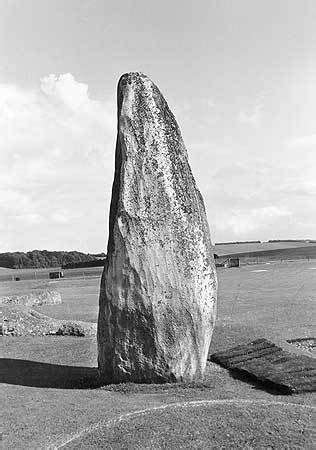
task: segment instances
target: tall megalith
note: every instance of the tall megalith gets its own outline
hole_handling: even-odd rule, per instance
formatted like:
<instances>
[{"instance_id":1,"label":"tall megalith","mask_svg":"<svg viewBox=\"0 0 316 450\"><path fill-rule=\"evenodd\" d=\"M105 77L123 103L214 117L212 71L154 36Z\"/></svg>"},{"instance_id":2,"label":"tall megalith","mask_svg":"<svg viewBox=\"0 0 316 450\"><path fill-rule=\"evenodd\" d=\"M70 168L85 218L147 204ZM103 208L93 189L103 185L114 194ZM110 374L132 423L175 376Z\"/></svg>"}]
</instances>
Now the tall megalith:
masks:
<instances>
[{"instance_id":1,"label":"tall megalith","mask_svg":"<svg viewBox=\"0 0 316 450\"><path fill-rule=\"evenodd\" d=\"M188 161L187 153L177 123L164 98L155 84L142 73L129 73L122 76L118 85L118 127L115 162L115 171L110 212L107 258L101 281L98 326L98 361L101 378L106 383L115 383L127 381L139 382L190 381L200 378L204 372L216 314L217 282L211 240L203 200L194 180Z\"/></svg>"}]
</instances>

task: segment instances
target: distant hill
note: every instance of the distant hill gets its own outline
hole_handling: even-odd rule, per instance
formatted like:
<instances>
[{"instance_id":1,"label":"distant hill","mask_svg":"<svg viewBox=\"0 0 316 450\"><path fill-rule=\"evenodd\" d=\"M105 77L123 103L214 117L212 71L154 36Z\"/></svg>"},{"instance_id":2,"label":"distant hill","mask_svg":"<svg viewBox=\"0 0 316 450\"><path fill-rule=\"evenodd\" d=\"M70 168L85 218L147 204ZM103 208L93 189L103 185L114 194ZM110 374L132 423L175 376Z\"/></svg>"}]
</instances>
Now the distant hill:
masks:
<instances>
[{"instance_id":1,"label":"distant hill","mask_svg":"<svg viewBox=\"0 0 316 450\"><path fill-rule=\"evenodd\" d=\"M262 252L274 250L298 248L303 248L316 247L316 241L308 240L295 241L285 240L262 242L251 242L229 243L225 243L215 244L214 252L220 256L225 255L229 255L239 253L248 253L259 252L262 256Z\"/></svg>"},{"instance_id":2,"label":"distant hill","mask_svg":"<svg viewBox=\"0 0 316 450\"><path fill-rule=\"evenodd\" d=\"M66 252L66 251L33 250L25 253L23 252L0 253L0 267L15 269L38 268L55 267L59 267L67 265L97 261L96 257L91 255L75 251Z\"/></svg>"},{"instance_id":3,"label":"distant hill","mask_svg":"<svg viewBox=\"0 0 316 450\"><path fill-rule=\"evenodd\" d=\"M285 242L294 243L292 242L301 243L316 243L316 240L309 239L295 240L291 239L289 240L270 240L267 242Z\"/></svg>"},{"instance_id":4,"label":"distant hill","mask_svg":"<svg viewBox=\"0 0 316 450\"><path fill-rule=\"evenodd\" d=\"M274 249L257 251L236 253L228 254L224 256L230 257L249 258L257 258L269 260L286 260L309 259L316 259L316 244L312 245L307 245L298 247Z\"/></svg>"},{"instance_id":5,"label":"distant hill","mask_svg":"<svg viewBox=\"0 0 316 450\"><path fill-rule=\"evenodd\" d=\"M253 241L238 241L222 242L218 242L214 244L218 246L223 245L227 245L244 244L248 244L261 243L261 241L260 240L257 240ZM268 242L272 242L274 241L270 241Z\"/></svg>"}]
</instances>

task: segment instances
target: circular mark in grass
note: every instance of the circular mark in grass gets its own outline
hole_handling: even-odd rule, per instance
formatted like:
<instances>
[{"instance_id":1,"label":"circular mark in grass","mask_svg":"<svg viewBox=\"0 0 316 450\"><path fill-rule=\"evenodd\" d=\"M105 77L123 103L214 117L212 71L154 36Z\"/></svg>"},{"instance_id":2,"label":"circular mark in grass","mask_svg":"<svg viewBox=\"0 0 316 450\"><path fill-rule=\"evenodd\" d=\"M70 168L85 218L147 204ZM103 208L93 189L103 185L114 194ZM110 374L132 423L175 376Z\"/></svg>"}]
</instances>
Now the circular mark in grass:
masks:
<instances>
[{"instance_id":1,"label":"circular mark in grass","mask_svg":"<svg viewBox=\"0 0 316 450\"><path fill-rule=\"evenodd\" d=\"M192 448L268 448L287 448L306 447L311 441L312 425L311 421L312 407L290 403L243 400L205 400L163 405L129 413L120 416L107 422L103 421L77 434L52 448L97 448L134 449L153 448L157 449Z\"/></svg>"}]
</instances>

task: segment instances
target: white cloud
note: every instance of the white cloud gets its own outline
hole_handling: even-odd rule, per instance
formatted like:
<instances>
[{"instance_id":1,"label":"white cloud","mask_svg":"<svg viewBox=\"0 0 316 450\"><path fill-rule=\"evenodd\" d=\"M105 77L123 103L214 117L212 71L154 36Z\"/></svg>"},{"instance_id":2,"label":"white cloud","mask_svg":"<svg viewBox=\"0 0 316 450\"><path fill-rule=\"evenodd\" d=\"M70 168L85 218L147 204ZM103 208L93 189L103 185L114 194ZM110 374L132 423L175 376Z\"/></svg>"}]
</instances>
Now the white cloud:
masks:
<instances>
[{"instance_id":1,"label":"white cloud","mask_svg":"<svg viewBox=\"0 0 316 450\"><path fill-rule=\"evenodd\" d=\"M73 217L84 216L96 221L98 216L91 208L91 202L104 210L111 189L116 128L115 101L98 101L90 98L87 84L76 81L73 75L67 74L57 76L52 74L42 78L38 89L25 89L12 84L0 84L0 191L2 195L0 203L1 230L5 227L4 221L8 221L11 232L0 251L21 248L37 247L36 242L40 234L45 234L47 230L53 230L54 224L60 225L70 223ZM84 230L84 220L78 230ZM24 244L20 237L25 232ZM100 231L105 234L104 225Z\"/></svg>"},{"instance_id":2,"label":"white cloud","mask_svg":"<svg viewBox=\"0 0 316 450\"><path fill-rule=\"evenodd\" d=\"M52 214L51 215L51 220L54 222L62 224L71 223L71 222L74 218L69 211L61 210L57 210Z\"/></svg>"},{"instance_id":3,"label":"white cloud","mask_svg":"<svg viewBox=\"0 0 316 450\"><path fill-rule=\"evenodd\" d=\"M243 124L250 125L254 127L258 126L261 120L262 116L263 108L263 104L262 102L258 102L252 109L244 110L239 111L238 117L238 121Z\"/></svg>"},{"instance_id":4,"label":"white cloud","mask_svg":"<svg viewBox=\"0 0 316 450\"><path fill-rule=\"evenodd\" d=\"M303 147L316 146L316 134L312 134L310 135L295 137L291 138L287 143L289 147Z\"/></svg>"},{"instance_id":5,"label":"white cloud","mask_svg":"<svg viewBox=\"0 0 316 450\"><path fill-rule=\"evenodd\" d=\"M44 217L38 213L33 213L26 212L19 214L20 213L15 214L15 218L16 222L21 222L21 226L25 225L30 226L38 225L44 222Z\"/></svg>"},{"instance_id":6,"label":"white cloud","mask_svg":"<svg viewBox=\"0 0 316 450\"><path fill-rule=\"evenodd\" d=\"M215 101L213 99L209 98L210 99L206 99L206 103L207 107L211 109L215 107L216 105Z\"/></svg>"},{"instance_id":7,"label":"white cloud","mask_svg":"<svg viewBox=\"0 0 316 450\"><path fill-rule=\"evenodd\" d=\"M227 226L237 235L246 235L251 232L258 230L258 224L261 228L264 223L264 227L269 227L273 225L281 218L287 217L291 215L290 211L285 208L274 206L272 205L259 208L255 208L247 210L233 209L231 210L229 219L227 217L226 228Z\"/></svg>"},{"instance_id":8,"label":"white cloud","mask_svg":"<svg viewBox=\"0 0 316 450\"><path fill-rule=\"evenodd\" d=\"M88 85L76 81L72 74L69 73L58 76L54 75L56 74L51 74L45 77L41 78L41 89L43 93L55 100L59 101L67 106L73 110L78 110L79 107L85 106L90 100L88 96Z\"/></svg>"},{"instance_id":9,"label":"white cloud","mask_svg":"<svg viewBox=\"0 0 316 450\"><path fill-rule=\"evenodd\" d=\"M316 192L315 175L315 158L308 160L300 154L293 153L282 155L282 159L273 159L271 153L266 157L257 158L248 153L245 157L240 154L225 156L230 162L216 160L216 167L207 179L208 186L205 196L214 241L253 239L290 238L303 238L315 235L316 212L315 199ZM211 167L211 162L203 160L206 167ZM233 162L233 155L238 160Z\"/></svg>"}]
</instances>

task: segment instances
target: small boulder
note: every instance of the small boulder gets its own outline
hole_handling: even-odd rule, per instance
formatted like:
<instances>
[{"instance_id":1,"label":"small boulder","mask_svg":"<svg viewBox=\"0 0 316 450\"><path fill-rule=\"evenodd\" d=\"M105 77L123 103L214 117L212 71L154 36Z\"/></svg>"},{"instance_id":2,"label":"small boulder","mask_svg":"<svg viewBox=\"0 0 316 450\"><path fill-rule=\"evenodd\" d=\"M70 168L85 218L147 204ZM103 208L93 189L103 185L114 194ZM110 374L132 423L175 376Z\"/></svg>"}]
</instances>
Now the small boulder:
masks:
<instances>
[{"instance_id":1,"label":"small boulder","mask_svg":"<svg viewBox=\"0 0 316 450\"><path fill-rule=\"evenodd\" d=\"M0 298L0 304L16 305L33 306L38 306L59 304L62 303L61 295L58 291L45 289L43 290L35 290L26 294L20 295L5 296Z\"/></svg>"},{"instance_id":2,"label":"small boulder","mask_svg":"<svg viewBox=\"0 0 316 450\"><path fill-rule=\"evenodd\" d=\"M74 336L81 337L85 336L85 332L83 327L81 325L74 323L65 323L60 326L56 332L56 335L65 336Z\"/></svg>"}]
</instances>

